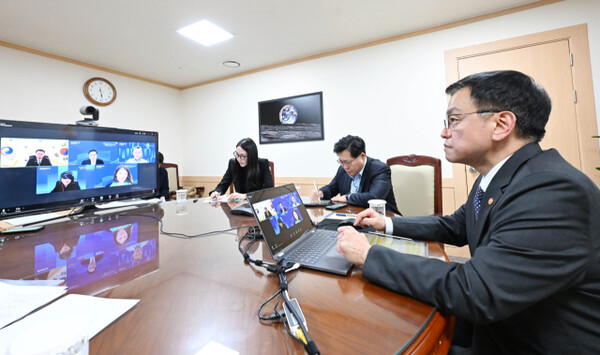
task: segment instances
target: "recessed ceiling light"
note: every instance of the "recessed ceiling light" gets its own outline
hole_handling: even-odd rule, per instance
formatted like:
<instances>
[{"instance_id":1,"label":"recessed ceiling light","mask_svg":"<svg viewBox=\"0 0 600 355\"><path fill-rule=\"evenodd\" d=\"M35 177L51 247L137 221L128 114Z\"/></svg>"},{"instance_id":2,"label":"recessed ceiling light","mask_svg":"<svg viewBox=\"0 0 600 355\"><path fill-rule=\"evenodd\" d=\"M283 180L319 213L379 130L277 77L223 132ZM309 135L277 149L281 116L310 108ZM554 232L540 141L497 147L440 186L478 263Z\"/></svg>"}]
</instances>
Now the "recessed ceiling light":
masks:
<instances>
[{"instance_id":1,"label":"recessed ceiling light","mask_svg":"<svg viewBox=\"0 0 600 355\"><path fill-rule=\"evenodd\" d=\"M182 28L176 31L180 34L204 45L209 46L233 38L232 34L228 32L207 20L202 20Z\"/></svg>"},{"instance_id":2,"label":"recessed ceiling light","mask_svg":"<svg viewBox=\"0 0 600 355\"><path fill-rule=\"evenodd\" d=\"M233 61L225 61L221 64L224 66L230 68L239 68L241 64L239 62Z\"/></svg>"}]
</instances>

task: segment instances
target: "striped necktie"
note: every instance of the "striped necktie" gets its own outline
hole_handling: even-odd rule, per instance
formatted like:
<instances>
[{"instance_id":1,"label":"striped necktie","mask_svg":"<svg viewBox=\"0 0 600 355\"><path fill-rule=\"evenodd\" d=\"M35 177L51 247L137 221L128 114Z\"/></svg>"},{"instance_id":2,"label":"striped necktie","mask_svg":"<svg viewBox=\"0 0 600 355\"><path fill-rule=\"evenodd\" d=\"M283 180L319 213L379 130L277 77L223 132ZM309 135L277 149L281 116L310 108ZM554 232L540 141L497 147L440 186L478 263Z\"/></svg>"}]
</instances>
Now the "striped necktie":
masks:
<instances>
[{"instance_id":1,"label":"striped necktie","mask_svg":"<svg viewBox=\"0 0 600 355\"><path fill-rule=\"evenodd\" d=\"M477 219L481 204L482 199L485 192L479 186L478 190L477 190L473 201L475 214L475 219Z\"/></svg>"}]
</instances>

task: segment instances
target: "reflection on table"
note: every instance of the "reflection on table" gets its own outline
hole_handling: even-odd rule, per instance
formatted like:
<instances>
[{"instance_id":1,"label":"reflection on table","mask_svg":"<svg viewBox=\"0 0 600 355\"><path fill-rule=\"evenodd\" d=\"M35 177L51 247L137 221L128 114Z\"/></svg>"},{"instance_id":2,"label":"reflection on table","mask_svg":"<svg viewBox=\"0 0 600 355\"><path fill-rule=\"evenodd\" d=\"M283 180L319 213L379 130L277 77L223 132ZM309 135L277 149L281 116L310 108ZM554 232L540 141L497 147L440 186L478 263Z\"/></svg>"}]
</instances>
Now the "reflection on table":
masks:
<instances>
[{"instance_id":1,"label":"reflection on table","mask_svg":"<svg viewBox=\"0 0 600 355\"><path fill-rule=\"evenodd\" d=\"M66 285L71 293L95 294L106 288L127 282L158 268L159 263L158 252L158 221L160 208L156 206L140 210L151 217L144 217L119 213L112 213L101 215L76 216L66 221L47 225L43 232L32 235L16 235L5 238L0 255L0 278L36 280L61 280L61 285Z\"/></svg>"},{"instance_id":2,"label":"reflection on table","mask_svg":"<svg viewBox=\"0 0 600 355\"><path fill-rule=\"evenodd\" d=\"M76 219L48 225L44 231L24 237L11 237L0 244L0 278L21 278L65 277L70 292L92 294L102 297L140 299L139 305L90 340L90 353L195 354L212 341L244 354L296 354L304 352L302 345L286 333L282 323L260 322L256 314L259 306L279 288L277 276L245 262L237 246L248 228L256 225L254 218L232 215L228 204L212 204L189 200L183 206L175 202L103 215L88 215ZM447 351L452 332L452 319L439 314L430 306L365 281L356 267L348 277L304 269L288 273L289 295L298 300L307 321L309 333L322 353L378 353ZM271 260L269 252L261 240L250 244L247 238L242 244L254 259ZM443 251L438 243L429 243L430 257L445 259ZM322 220L327 213L321 208L310 208L309 212L315 221ZM64 245L73 251L63 260L60 255ZM349 207L340 212L357 213L361 208ZM87 273L94 258L96 271ZM163 231L174 235L159 234L161 217ZM274 303L264 310L272 311ZM187 239L181 235L196 236Z\"/></svg>"}]
</instances>

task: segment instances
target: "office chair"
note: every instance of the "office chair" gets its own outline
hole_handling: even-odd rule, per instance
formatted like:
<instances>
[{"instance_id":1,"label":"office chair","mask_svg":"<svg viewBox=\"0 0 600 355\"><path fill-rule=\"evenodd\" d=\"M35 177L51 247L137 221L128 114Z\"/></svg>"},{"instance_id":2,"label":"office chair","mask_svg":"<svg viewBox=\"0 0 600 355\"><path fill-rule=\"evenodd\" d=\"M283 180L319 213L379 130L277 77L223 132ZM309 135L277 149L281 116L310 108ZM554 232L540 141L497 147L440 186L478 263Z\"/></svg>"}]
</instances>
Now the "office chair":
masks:
<instances>
[{"instance_id":1,"label":"office chair","mask_svg":"<svg viewBox=\"0 0 600 355\"><path fill-rule=\"evenodd\" d=\"M394 193L398 208L404 216L442 215L441 160L428 156L424 156L411 154L411 155L393 157L388 159L386 163L390 166Z\"/></svg>"},{"instance_id":2,"label":"office chair","mask_svg":"<svg viewBox=\"0 0 600 355\"><path fill-rule=\"evenodd\" d=\"M205 188L201 186L195 187L191 187L181 186L179 183L178 165L173 163L162 163L161 166L167 170L169 183L169 195L172 200L175 199L176 191L180 189L186 189L188 197L191 198L201 197Z\"/></svg>"},{"instance_id":3,"label":"office chair","mask_svg":"<svg viewBox=\"0 0 600 355\"><path fill-rule=\"evenodd\" d=\"M268 161L269 167L270 170L273 183L273 186L275 186L274 169L274 164L272 161ZM229 188L229 192L230 194L234 192L234 187L233 183L231 183Z\"/></svg>"}]
</instances>

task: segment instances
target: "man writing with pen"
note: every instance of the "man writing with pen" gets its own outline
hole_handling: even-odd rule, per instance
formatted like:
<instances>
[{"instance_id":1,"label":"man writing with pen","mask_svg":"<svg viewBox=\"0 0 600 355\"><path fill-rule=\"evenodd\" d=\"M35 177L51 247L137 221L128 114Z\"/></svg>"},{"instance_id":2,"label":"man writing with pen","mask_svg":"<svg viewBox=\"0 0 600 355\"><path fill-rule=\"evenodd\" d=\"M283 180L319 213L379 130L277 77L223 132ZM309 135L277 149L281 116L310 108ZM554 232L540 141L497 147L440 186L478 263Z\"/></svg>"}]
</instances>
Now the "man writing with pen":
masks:
<instances>
[{"instance_id":1,"label":"man writing with pen","mask_svg":"<svg viewBox=\"0 0 600 355\"><path fill-rule=\"evenodd\" d=\"M397 214L401 214L397 207L393 191L390 167L379 160L366 156L366 146L364 140L357 136L347 135L334 144L334 151L338 157L337 161L340 165L335 177L329 184L314 191L311 195L311 200L330 199L336 203L345 203L368 208L368 201L372 199L382 199L387 201L386 209Z\"/></svg>"}]
</instances>

